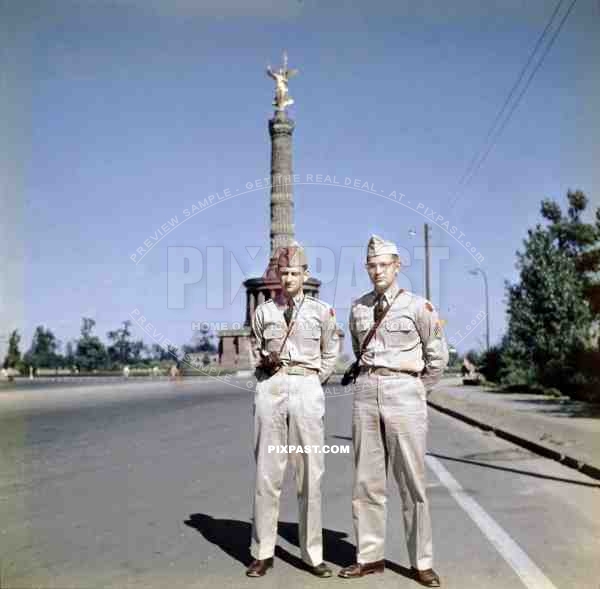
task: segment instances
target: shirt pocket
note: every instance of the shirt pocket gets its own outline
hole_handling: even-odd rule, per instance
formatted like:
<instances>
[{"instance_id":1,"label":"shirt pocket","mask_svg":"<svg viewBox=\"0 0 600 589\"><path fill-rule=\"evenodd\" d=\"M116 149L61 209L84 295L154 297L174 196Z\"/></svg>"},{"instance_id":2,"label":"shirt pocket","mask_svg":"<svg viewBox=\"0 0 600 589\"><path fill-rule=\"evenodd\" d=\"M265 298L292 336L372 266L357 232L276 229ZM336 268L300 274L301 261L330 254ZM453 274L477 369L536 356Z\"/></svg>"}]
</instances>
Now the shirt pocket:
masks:
<instances>
[{"instance_id":1,"label":"shirt pocket","mask_svg":"<svg viewBox=\"0 0 600 589\"><path fill-rule=\"evenodd\" d=\"M418 345L420 338L414 322L410 318L404 317L386 319L383 331L385 343L391 347L401 350L410 350Z\"/></svg>"},{"instance_id":2,"label":"shirt pocket","mask_svg":"<svg viewBox=\"0 0 600 589\"><path fill-rule=\"evenodd\" d=\"M279 352L283 341L284 333L283 329L281 326L274 324L267 324L263 333L264 345L266 351L270 352L274 351Z\"/></svg>"},{"instance_id":3,"label":"shirt pocket","mask_svg":"<svg viewBox=\"0 0 600 589\"><path fill-rule=\"evenodd\" d=\"M320 354L320 346L321 332L320 325L316 322L311 321L302 325L301 334L301 350L303 355L314 356Z\"/></svg>"},{"instance_id":4,"label":"shirt pocket","mask_svg":"<svg viewBox=\"0 0 600 589\"><path fill-rule=\"evenodd\" d=\"M354 317L354 324L355 330L360 339L363 339L373 324L372 314L367 311L362 311L356 313Z\"/></svg>"}]
</instances>

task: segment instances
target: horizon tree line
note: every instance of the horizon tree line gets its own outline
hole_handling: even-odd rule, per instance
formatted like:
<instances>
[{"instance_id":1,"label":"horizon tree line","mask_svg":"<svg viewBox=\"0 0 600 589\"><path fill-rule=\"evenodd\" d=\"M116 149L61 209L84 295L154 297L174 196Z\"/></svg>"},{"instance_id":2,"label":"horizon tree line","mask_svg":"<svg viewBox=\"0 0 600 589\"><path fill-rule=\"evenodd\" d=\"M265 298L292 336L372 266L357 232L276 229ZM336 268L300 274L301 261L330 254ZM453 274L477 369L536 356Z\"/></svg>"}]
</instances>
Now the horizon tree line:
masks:
<instances>
[{"instance_id":1,"label":"horizon tree line","mask_svg":"<svg viewBox=\"0 0 600 589\"><path fill-rule=\"evenodd\" d=\"M90 372L96 370L115 370L126 365L139 366L151 366L168 362L177 363L185 353L203 353L203 364L210 363L210 356L217 351L214 335L207 326L188 343L181 348L171 344L167 349L158 344L145 345L142 339L134 339L131 329L131 320L125 320L118 329L108 331L106 344L94 333L96 321L88 317L82 317L80 334L79 338L67 341L63 352L61 343L50 328L40 324L35 328L30 346L26 352L22 354L20 348L22 338L17 328L10 333L7 353L2 364L2 368L11 368L23 373L29 372L30 368L35 372L39 369L75 369L80 372Z\"/></svg>"}]
</instances>

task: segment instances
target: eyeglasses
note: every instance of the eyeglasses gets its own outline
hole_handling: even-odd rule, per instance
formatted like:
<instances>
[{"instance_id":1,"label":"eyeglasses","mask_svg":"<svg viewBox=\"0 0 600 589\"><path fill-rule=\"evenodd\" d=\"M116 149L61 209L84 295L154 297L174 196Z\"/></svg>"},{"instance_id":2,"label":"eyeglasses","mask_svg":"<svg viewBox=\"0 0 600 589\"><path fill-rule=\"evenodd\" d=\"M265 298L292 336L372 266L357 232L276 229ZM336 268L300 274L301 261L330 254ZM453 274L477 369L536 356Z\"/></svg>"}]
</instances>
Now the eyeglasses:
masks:
<instances>
[{"instance_id":1,"label":"eyeglasses","mask_svg":"<svg viewBox=\"0 0 600 589\"><path fill-rule=\"evenodd\" d=\"M385 271L392 267L397 263L395 262L389 262L385 263L366 263L365 265L366 269L370 272L375 272L380 268L381 268Z\"/></svg>"},{"instance_id":2,"label":"eyeglasses","mask_svg":"<svg viewBox=\"0 0 600 589\"><path fill-rule=\"evenodd\" d=\"M287 276L298 277L304 274L303 270L290 269L286 269L279 266L278 271L279 276Z\"/></svg>"}]
</instances>

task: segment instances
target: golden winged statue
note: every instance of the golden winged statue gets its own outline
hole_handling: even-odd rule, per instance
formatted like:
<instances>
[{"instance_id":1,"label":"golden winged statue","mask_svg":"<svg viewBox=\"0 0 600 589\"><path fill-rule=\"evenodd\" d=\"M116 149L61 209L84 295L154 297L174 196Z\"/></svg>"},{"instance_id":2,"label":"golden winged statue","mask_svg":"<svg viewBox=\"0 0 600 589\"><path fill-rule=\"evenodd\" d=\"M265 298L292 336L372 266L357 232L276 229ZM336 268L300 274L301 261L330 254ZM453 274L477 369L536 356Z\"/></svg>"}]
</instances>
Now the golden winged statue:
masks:
<instances>
[{"instance_id":1,"label":"golden winged statue","mask_svg":"<svg viewBox=\"0 0 600 589\"><path fill-rule=\"evenodd\" d=\"M283 52L283 66L274 72L270 65L267 68L267 75L276 81L275 95L273 103L277 110L283 111L288 106L294 103L294 100L288 95L288 80L299 73L297 69L288 69L288 62L287 53Z\"/></svg>"}]
</instances>

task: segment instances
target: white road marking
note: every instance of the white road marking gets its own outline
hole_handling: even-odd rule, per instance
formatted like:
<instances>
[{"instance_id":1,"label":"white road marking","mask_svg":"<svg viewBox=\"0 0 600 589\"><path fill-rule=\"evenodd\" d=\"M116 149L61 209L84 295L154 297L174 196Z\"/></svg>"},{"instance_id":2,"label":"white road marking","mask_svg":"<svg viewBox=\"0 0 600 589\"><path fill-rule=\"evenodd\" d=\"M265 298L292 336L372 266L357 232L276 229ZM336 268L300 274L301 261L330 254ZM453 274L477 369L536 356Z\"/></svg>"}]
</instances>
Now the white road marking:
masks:
<instances>
[{"instance_id":1,"label":"white road marking","mask_svg":"<svg viewBox=\"0 0 600 589\"><path fill-rule=\"evenodd\" d=\"M520 578L525 586L530 589L557 589L554 584L550 581L524 551L495 520L464 490L460 484L441 463L437 458L430 456L426 456L426 463L434 472L442 483L449 491L451 495L480 529L487 538L513 569Z\"/></svg>"}]
</instances>

